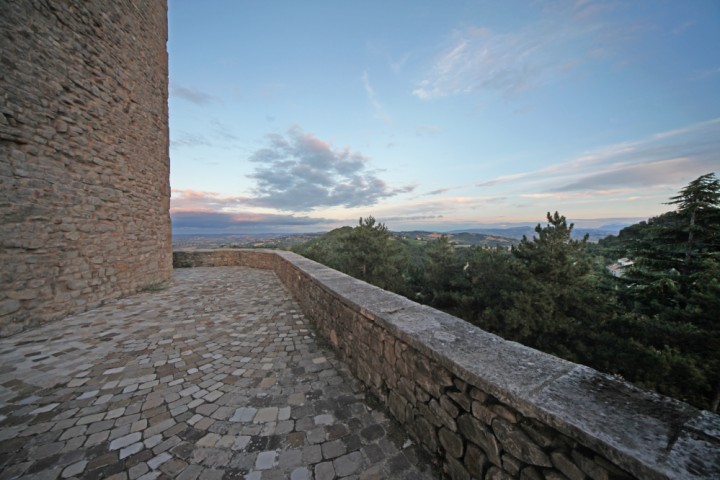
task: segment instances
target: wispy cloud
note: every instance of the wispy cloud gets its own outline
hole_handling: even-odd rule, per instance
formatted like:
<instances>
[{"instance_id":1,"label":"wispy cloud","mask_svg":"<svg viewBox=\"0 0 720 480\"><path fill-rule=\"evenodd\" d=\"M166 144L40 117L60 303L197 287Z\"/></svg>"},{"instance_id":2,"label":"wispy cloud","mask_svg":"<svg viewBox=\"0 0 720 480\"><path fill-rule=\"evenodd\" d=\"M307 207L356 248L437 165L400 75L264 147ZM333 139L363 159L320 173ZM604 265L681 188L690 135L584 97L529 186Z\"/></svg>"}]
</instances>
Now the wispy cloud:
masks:
<instances>
[{"instance_id":1,"label":"wispy cloud","mask_svg":"<svg viewBox=\"0 0 720 480\"><path fill-rule=\"evenodd\" d=\"M517 31L498 32L484 27L470 27L453 33L442 52L438 55L429 71L412 92L421 100L484 91L499 93L506 96L512 96L563 75L584 63L608 54L611 48L612 37L609 33L610 27L601 20L609 7L605 2L583 2L570 7L566 4L545 8L539 20ZM604 45L602 52L597 50L598 43Z\"/></svg>"},{"instance_id":2,"label":"wispy cloud","mask_svg":"<svg viewBox=\"0 0 720 480\"><path fill-rule=\"evenodd\" d=\"M397 216L379 217L378 220L384 223L387 222L404 222L411 221L432 220L436 220L444 218L444 215L411 215L407 216Z\"/></svg>"},{"instance_id":3,"label":"wispy cloud","mask_svg":"<svg viewBox=\"0 0 720 480\"><path fill-rule=\"evenodd\" d=\"M440 134L444 129L438 125L422 125L415 128L415 132L417 136L434 136Z\"/></svg>"},{"instance_id":4,"label":"wispy cloud","mask_svg":"<svg viewBox=\"0 0 720 480\"><path fill-rule=\"evenodd\" d=\"M171 201L171 212L173 231L189 233L193 231L230 232L259 232L288 231L299 227L320 226L327 226L338 221L319 217L312 217L304 215L280 214L251 211L253 199L245 196L228 196L217 193L184 189L173 189Z\"/></svg>"},{"instance_id":5,"label":"wispy cloud","mask_svg":"<svg viewBox=\"0 0 720 480\"><path fill-rule=\"evenodd\" d=\"M392 119L383 106L377 98L376 94L370 82L369 77L367 71L364 71L362 77L363 85L368 99L372 106L376 116L386 124L389 125L392 123Z\"/></svg>"},{"instance_id":6,"label":"wispy cloud","mask_svg":"<svg viewBox=\"0 0 720 480\"><path fill-rule=\"evenodd\" d=\"M708 80L720 75L720 66L715 67L701 70L696 70L690 75L689 80L696 81Z\"/></svg>"},{"instance_id":7,"label":"wispy cloud","mask_svg":"<svg viewBox=\"0 0 720 480\"><path fill-rule=\"evenodd\" d=\"M478 187L505 186L502 188L520 190L523 197L541 198L562 195L569 199L573 193L576 198L586 194L599 195L622 194L640 188L676 188L697 176L720 169L716 153L720 150L720 119L713 119L681 128L657 133L636 141L620 143L599 148L566 162L531 171L498 177L476 183Z\"/></svg>"},{"instance_id":8,"label":"wispy cloud","mask_svg":"<svg viewBox=\"0 0 720 480\"><path fill-rule=\"evenodd\" d=\"M239 140L238 136L234 134L228 126L216 119L212 119L210 123L212 129L212 133L214 137L220 140L232 142Z\"/></svg>"},{"instance_id":9,"label":"wispy cloud","mask_svg":"<svg viewBox=\"0 0 720 480\"><path fill-rule=\"evenodd\" d=\"M172 212L195 211L217 212L228 209L235 209L247 207L252 198L245 196L228 196L213 192L209 192L186 189L172 189L171 208Z\"/></svg>"},{"instance_id":10,"label":"wispy cloud","mask_svg":"<svg viewBox=\"0 0 720 480\"><path fill-rule=\"evenodd\" d=\"M696 25L696 22L692 21L685 21L672 29L672 33L675 35L680 35L692 27Z\"/></svg>"},{"instance_id":11,"label":"wispy cloud","mask_svg":"<svg viewBox=\"0 0 720 480\"><path fill-rule=\"evenodd\" d=\"M171 134L170 145L172 148L183 147L211 146L212 144L208 138L201 134L192 133L181 131L176 134Z\"/></svg>"},{"instance_id":12,"label":"wispy cloud","mask_svg":"<svg viewBox=\"0 0 720 480\"><path fill-rule=\"evenodd\" d=\"M327 225L335 224L336 221L323 218L316 218L305 216L284 215L247 212L234 212L182 211L172 213L172 225L175 232L189 233L194 231L224 233L234 233L288 231L300 228L305 231L309 227L316 226L320 229L325 229Z\"/></svg>"},{"instance_id":13,"label":"wispy cloud","mask_svg":"<svg viewBox=\"0 0 720 480\"><path fill-rule=\"evenodd\" d=\"M189 147L210 146L221 149L234 149L238 148L239 137L233 133L231 129L217 119L213 119L201 129L205 133L188 132L183 130L171 131L170 145L172 148Z\"/></svg>"},{"instance_id":14,"label":"wispy cloud","mask_svg":"<svg viewBox=\"0 0 720 480\"><path fill-rule=\"evenodd\" d=\"M401 73L403 69L412 56L410 53L405 53L400 59L396 60L392 58L389 59L389 64L390 68L393 72L393 73L397 74Z\"/></svg>"},{"instance_id":15,"label":"wispy cloud","mask_svg":"<svg viewBox=\"0 0 720 480\"><path fill-rule=\"evenodd\" d=\"M182 99L198 105L205 105L219 100L218 97L208 94L199 90L174 84L170 84L170 95L174 97Z\"/></svg>"},{"instance_id":16,"label":"wispy cloud","mask_svg":"<svg viewBox=\"0 0 720 480\"><path fill-rule=\"evenodd\" d=\"M382 199L413 191L414 186L392 187L377 176L377 172L368 169L369 159L358 152L351 151L348 147L339 149L319 139L297 127L293 127L285 135L269 134L267 147L257 150L250 156L250 160L258 165L254 172L248 176L257 182L253 202L257 206L275 208L288 211L308 211L320 207L342 206L352 207L373 205Z\"/></svg>"}]
</instances>

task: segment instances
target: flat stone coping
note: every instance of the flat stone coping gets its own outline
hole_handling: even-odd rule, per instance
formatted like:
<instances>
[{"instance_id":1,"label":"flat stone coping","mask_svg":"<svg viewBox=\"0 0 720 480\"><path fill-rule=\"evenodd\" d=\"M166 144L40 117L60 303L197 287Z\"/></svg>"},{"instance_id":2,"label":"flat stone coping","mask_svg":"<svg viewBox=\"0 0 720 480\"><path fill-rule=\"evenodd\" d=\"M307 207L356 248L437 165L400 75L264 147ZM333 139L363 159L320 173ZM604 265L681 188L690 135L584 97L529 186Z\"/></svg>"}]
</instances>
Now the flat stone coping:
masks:
<instances>
[{"instance_id":1,"label":"flat stone coping","mask_svg":"<svg viewBox=\"0 0 720 480\"><path fill-rule=\"evenodd\" d=\"M351 376L342 362L316 339L312 326L273 272L242 267L175 269L171 283L165 288L132 296L0 341L0 469L3 478L217 479L221 478L276 479L388 478L427 479L436 477L415 446Z\"/></svg>"},{"instance_id":2,"label":"flat stone coping","mask_svg":"<svg viewBox=\"0 0 720 480\"><path fill-rule=\"evenodd\" d=\"M682 402L643 390L614 377L501 338L480 329L460 319L378 288L290 252L270 250L218 249L174 252L175 267L199 265L244 264L273 269L287 285L285 276L298 275L330 293L345 304L393 332L400 339L432 358L462 379L515 408L524 415L541 421L609 459L640 478L720 478L720 415L700 410Z\"/></svg>"}]
</instances>

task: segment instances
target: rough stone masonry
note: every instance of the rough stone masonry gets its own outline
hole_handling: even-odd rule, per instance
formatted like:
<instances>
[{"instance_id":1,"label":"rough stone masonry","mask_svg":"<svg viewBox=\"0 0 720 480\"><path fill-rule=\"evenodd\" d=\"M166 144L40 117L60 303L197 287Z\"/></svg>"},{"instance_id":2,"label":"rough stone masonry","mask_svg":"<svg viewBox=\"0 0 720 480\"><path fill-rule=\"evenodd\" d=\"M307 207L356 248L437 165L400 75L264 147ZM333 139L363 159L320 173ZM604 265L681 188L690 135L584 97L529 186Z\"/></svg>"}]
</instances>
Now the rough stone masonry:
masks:
<instances>
[{"instance_id":1,"label":"rough stone masonry","mask_svg":"<svg viewBox=\"0 0 720 480\"><path fill-rule=\"evenodd\" d=\"M110 299L126 295L168 279L172 269L169 205L167 7L165 0L143 1L71 0L60 2L38 0L0 1L0 337L94 307Z\"/></svg>"}]
</instances>

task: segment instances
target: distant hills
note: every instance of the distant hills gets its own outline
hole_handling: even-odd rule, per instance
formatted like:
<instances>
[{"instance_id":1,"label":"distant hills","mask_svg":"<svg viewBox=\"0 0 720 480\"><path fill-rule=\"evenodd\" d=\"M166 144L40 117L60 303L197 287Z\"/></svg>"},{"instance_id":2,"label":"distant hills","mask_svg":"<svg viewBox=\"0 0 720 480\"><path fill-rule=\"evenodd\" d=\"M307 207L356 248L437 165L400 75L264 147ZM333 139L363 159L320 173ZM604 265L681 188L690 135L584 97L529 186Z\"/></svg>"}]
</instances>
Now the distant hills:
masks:
<instances>
[{"instance_id":1,"label":"distant hills","mask_svg":"<svg viewBox=\"0 0 720 480\"><path fill-rule=\"evenodd\" d=\"M258 234L176 234L172 235L174 247L183 249L216 248L287 248L321 237L324 233L280 234L276 233ZM492 227L455 230L446 232L439 232L418 230L412 231L399 231L391 232L394 236L407 239L411 241L430 241L438 238L442 235L446 235L453 244L467 246L476 245L480 246L505 247L518 243L524 235L530 238L535 234L534 227L530 226L517 226L505 228ZM581 238L587 233L591 242L595 242L610 235L617 235L620 230L631 224L618 224L605 225L595 228L574 228L573 233L573 238Z\"/></svg>"},{"instance_id":2,"label":"distant hills","mask_svg":"<svg viewBox=\"0 0 720 480\"><path fill-rule=\"evenodd\" d=\"M479 228L458 230L447 232L451 234L471 233L478 234L491 235L519 240L524 236L531 238L535 233L534 226L517 226L519 227L499 228ZM582 238L585 234L589 234L589 240L594 242L611 235L616 235L624 228L631 224L621 224L609 224L594 228L583 228L577 227L573 229L573 238Z\"/></svg>"}]
</instances>

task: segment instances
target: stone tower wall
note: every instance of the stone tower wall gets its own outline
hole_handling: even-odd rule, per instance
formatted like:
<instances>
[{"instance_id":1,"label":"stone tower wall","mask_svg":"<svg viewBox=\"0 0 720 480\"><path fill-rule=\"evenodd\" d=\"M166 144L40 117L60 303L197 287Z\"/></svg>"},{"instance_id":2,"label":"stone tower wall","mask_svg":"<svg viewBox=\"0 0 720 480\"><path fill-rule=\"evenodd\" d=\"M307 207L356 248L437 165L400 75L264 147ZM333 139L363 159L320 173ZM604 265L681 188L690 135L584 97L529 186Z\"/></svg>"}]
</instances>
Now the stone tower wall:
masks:
<instances>
[{"instance_id":1,"label":"stone tower wall","mask_svg":"<svg viewBox=\"0 0 720 480\"><path fill-rule=\"evenodd\" d=\"M63 0L0 0L0 335L6 335L96 306L107 301L168 280L172 267L169 203L167 4L165 0Z\"/></svg>"}]
</instances>

